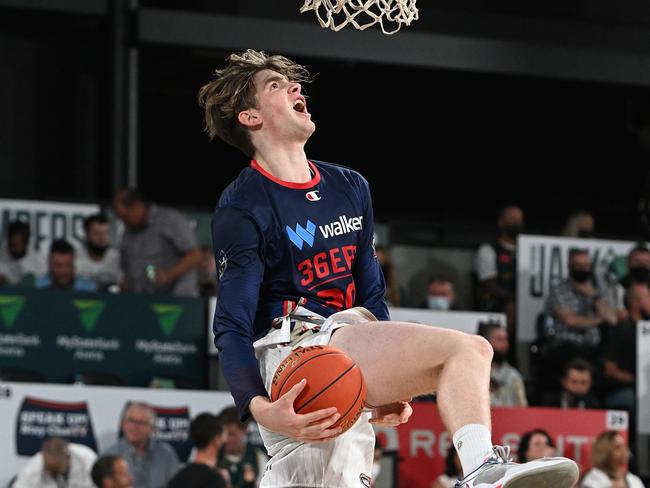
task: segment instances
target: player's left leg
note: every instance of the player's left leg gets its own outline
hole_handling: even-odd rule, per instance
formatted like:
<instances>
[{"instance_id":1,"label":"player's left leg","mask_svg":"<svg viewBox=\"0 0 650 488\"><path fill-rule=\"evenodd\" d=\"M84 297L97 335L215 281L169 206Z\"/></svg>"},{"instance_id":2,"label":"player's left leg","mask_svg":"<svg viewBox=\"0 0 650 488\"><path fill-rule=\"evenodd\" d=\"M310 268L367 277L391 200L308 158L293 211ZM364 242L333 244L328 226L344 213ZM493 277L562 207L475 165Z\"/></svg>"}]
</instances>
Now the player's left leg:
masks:
<instances>
[{"instance_id":1,"label":"player's left leg","mask_svg":"<svg viewBox=\"0 0 650 488\"><path fill-rule=\"evenodd\" d=\"M446 427L453 436L466 476L460 487L511 488L538 488L552 486L556 488L571 488L577 479L578 469L574 462L565 458L556 458L520 465L509 462L501 449L492 447L490 429L489 383L492 349L488 342L481 337L452 330L411 323L389 322L364 322L338 329L331 338L330 345L344 350L362 369L367 385L367 402L373 405L384 405L436 390L439 410Z\"/></svg>"}]
</instances>

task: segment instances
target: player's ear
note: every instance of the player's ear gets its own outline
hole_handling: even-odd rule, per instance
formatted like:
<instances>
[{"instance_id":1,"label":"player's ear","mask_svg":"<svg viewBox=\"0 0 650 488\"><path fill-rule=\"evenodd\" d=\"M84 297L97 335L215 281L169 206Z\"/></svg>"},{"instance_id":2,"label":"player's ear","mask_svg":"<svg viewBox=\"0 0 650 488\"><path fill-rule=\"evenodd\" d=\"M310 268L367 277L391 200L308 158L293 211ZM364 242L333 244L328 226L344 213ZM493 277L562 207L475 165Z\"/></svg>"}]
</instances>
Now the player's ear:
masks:
<instances>
[{"instance_id":1,"label":"player's ear","mask_svg":"<svg viewBox=\"0 0 650 488\"><path fill-rule=\"evenodd\" d=\"M253 109L250 109L242 111L238 114L238 121L243 125L247 127L252 128L261 124L262 122L262 116L257 110Z\"/></svg>"}]
</instances>

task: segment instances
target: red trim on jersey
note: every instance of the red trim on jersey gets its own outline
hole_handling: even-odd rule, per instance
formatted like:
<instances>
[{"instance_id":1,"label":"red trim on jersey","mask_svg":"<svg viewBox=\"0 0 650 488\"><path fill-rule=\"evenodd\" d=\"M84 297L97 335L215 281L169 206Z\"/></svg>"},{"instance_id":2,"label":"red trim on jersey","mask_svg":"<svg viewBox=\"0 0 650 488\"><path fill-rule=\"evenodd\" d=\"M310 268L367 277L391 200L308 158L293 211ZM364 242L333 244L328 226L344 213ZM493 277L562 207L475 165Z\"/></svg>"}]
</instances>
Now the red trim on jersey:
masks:
<instances>
[{"instance_id":1,"label":"red trim on jersey","mask_svg":"<svg viewBox=\"0 0 650 488\"><path fill-rule=\"evenodd\" d=\"M265 170L258 164L256 160L252 160L250 166L272 181L282 186L293 189L308 189L317 185L320 181L321 176L316 166L310 161L308 161L309 166L313 172L314 176L310 181L303 183L297 183L282 181Z\"/></svg>"}]
</instances>

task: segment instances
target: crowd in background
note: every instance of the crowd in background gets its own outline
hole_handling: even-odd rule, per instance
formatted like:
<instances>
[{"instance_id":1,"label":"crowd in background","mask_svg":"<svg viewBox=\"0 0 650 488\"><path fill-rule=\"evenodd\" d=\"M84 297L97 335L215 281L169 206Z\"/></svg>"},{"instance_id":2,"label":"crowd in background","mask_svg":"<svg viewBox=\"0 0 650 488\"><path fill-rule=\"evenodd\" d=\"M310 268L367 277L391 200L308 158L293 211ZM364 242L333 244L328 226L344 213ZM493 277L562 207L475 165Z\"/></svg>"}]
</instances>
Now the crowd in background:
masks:
<instances>
[{"instance_id":1,"label":"crowd in background","mask_svg":"<svg viewBox=\"0 0 650 488\"><path fill-rule=\"evenodd\" d=\"M45 439L39 452L29 459L10 484L10 488L90 488L94 487L105 488L254 488L259 483L267 458L251 425L241 422L235 407L227 407L217 414L203 412L194 417L190 425L189 436L193 449L188 463L181 463L175 450L171 445L155 438L156 414L152 406L142 402L132 402L124 407L121 420L120 433L114 444L98 454L84 445L69 442L63 438L51 437Z\"/></svg>"},{"instance_id":2,"label":"crowd in background","mask_svg":"<svg viewBox=\"0 0 650 488\"><path fill-rule=\"evenodd\" d=\"M517 406L538 405L566 408L605 408L626 410L629 414L632 445L634 441L636 410L636 323L650 318L650 250L642 243L634 246L627 257L627 273L615 282L614 293L599 290L593 272L594 267L587 248L575 247L569 251L567 278L551 285L543 312L537 318L537 339L531 350L531 377L525 381L518 369L519 356L511 345L517 339L516 292L517 237L525 229L524 211L515 205L501 209L498 218L498 236L494 241L481 244L473 257L474 311L505 313L506 326L488 322L479 324L476 332L488 340L494 351L490 386L492 405L497 406ZM181 296L214 296L217 292L217 264L209 247L200 247L188 220L178 211L148 202L136 189L123 189L115 195L111 208L125 226L119 245L111 248L109 219L100 212L84 220L84 244L76 248L64 239L53 240L46 260L30 249L30 226L19 219L8 224L5 243L0 247L0 283L46 289L142 293ZM440 311L458 310L454 281L443 276L432 276L428 283L422 308ZM125 459L136 482L142 476L126 435L117 443L123 447L107 453L115 456L104 462L106 473L122 472L121 461ZM397 307L401 302L396 269L391 265L390 250L377 244L376 252L387 282L386 299ZM570 217L564 230L564 236L583 238L594 236L595 220L588 212L577 212ZM161 462L160 476L177 465L167 448L154 456ZM48 449L61 450L61 444L44 445L43 457ZM123 428L128 433L130 418L127 414ZM128 486L108 482L97 486ZM601 441L611 447L618 439ZM66 452L73 459L74 449L70 446ZM229 466L227 455L219 461ZM454 465L451 460L447 467L450 474ZM605 486L595 483L584 486Z\"/></svg>"},{"instance_id":3,"label":"crowd in background","mask_svg":"<svg viewBox=\"0 0 650 488\"><path fill-rule=\"evenodd\" d=\"M25 222L17 220L8 223L5 242L0 249L0 284L4 284L61 290L140 293L179 296L213 296L216 292L216 269L211 248L199 246L194 232L187 218L175 209L160 206L148 201L136 189L124 189L117 193L113 201L113 211L125 227L118 247L110 246L110 224L106 215L101 213L88 216L84 221L84 244L76 248L65 239L52 240L47 257L30 249L30 226Z\"/></svg>"}]
</instances>

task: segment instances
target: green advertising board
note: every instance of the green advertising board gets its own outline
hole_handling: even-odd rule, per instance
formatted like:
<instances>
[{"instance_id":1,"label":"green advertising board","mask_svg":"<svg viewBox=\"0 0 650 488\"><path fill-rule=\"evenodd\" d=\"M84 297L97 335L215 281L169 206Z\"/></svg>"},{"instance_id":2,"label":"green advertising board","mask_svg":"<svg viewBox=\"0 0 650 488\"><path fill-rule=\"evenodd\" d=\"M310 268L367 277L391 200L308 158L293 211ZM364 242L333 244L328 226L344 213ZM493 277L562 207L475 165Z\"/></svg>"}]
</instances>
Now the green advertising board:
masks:
<instances>
[{"instance_id":1,"label":"green advertising board","mask_svg":"<svg viewBox=\"0 0 650 488\"><path fill-rule=\"evenodd\" d=\"M0 291L0 368L37 371L51 382L70 382L81 373L111 374L131 386L148 386L153 378L175 378L198 388L206 386L206 363L205 310L203 301L195 298L179 298L156 296L77 293L2 287Z\"/></svg>"}]
</instances>

